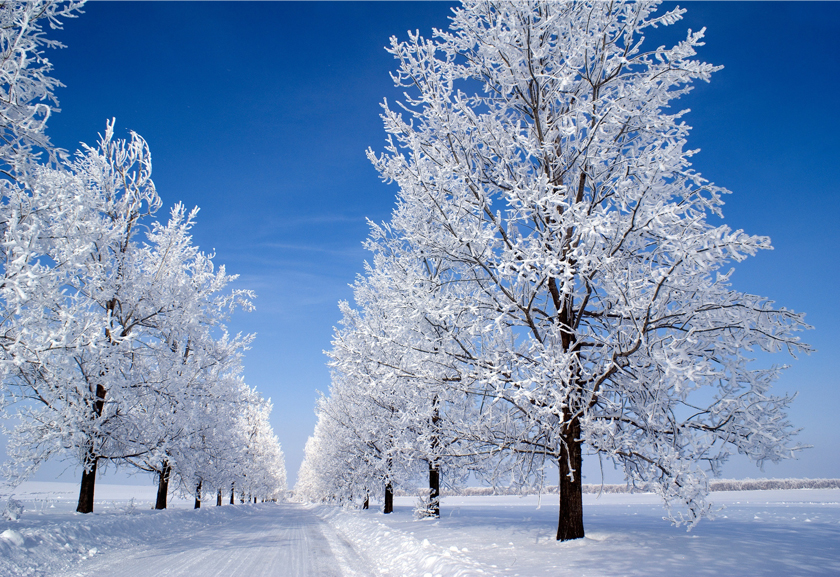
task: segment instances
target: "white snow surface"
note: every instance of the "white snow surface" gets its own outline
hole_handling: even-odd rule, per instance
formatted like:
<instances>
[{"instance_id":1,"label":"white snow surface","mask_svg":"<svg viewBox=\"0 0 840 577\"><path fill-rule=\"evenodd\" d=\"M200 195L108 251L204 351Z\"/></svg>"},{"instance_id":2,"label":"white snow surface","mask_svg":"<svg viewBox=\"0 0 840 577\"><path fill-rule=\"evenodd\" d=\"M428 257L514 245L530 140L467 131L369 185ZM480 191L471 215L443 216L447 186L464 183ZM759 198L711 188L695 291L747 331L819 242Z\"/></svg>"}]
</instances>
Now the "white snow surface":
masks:
<instances>
[{"instance_id":1,"label":"white snow surface","mask_svg":"<svg viewBox=\"0 0 840 577\"><path fill-rule=\"evenodd\" d=\"M557 497L476 496L443 498L441 520L416 520L413 516L414 498L397 497L394 514L288 503L242 504L193 509L191 500L173 499L167 511L153 511L154 486L97 485L95 513L86 516L74 512L77 486L69 483L25 483L12 496L26 507L17 521L0 519L0 574L4 576L121 577L168 576L363 576L420 577L486 575L513 576L566 575L578 577L597 576L840 575L840 489L719 492L712 496L722 510L690 532L666 523L658 497L648 494L584 495L586 538L561 544L555 540ZM0 489L4 505L10 491Z\"/></svg>"}]
</instances>

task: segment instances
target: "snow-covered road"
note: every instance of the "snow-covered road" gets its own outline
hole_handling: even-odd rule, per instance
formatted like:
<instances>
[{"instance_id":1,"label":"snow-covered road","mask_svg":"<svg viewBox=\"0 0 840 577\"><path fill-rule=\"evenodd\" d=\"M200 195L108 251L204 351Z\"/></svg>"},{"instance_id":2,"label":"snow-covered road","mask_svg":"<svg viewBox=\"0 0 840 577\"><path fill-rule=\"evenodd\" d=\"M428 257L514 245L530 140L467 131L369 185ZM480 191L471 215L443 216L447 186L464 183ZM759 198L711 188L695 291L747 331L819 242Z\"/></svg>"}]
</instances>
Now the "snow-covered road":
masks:
<instances>
[{"instance_id":1,"label":"snow-covered road","mask_svg":"<svg viewBox=\"0 0 840 577\"><path fill-rule=\"evenodd\" d=\"M169 527L160 536L160 542L107 551L83 562L71 570L54 574L63 577L107 576L112 577L232 577L307 576L330 577L371 575L366 561L333 529L304 506L284 503L255 505L250 515L231 519L229 523L210 526L194 532L187 527L179 530Z\"/></svg>"}]
</instances>

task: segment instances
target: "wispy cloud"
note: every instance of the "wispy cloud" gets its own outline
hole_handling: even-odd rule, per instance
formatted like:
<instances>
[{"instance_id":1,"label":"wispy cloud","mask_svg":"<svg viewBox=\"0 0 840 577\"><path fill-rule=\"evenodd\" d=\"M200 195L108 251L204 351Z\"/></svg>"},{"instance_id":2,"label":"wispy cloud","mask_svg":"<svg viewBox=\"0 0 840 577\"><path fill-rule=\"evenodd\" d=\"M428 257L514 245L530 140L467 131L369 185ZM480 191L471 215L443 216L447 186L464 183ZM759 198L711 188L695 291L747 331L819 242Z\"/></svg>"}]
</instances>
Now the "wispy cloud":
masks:
<instances>
[{"instance_id":1,"label":"wispy cloud","mask_svg":"<svg viewBox=\"0 0 840 577\"><path fill-rule=\"evenodd\" d=\"M345 214L319 214L317 215L309 215L285 216L279 219L274 219L277 224L292 227L315 224L348 223L362 224L366 223L368 217L360 214L351 215Z\"/></svg>"},{"instance_id":2,"label":"wispy cloud","mask_svg":"<svg viewBox=\"0 0 840 577\"><path fill-rule=\"evenodd\" d=\"M264 242L256 245L256 248L276 249L281 250L287 250L299 252L315 252L339 256L354 256L362 253L363 251L360 241L354 248L347 247L335 248L310 244L285 243L281 242Z\"/></svg>"}]
</instances>

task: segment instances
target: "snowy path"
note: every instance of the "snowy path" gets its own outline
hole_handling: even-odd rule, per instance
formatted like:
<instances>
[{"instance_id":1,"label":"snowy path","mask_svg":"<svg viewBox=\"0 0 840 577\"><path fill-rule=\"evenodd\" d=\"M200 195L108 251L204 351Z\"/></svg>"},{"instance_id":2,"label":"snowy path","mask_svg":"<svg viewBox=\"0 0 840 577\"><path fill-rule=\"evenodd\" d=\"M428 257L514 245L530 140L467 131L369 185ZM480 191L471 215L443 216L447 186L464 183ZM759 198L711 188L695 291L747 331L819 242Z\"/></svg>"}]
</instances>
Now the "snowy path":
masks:
<instances>
[{"instance_id":1,"label":"snowy path","mask_svg":"<svg viewBox=\"0 0 840 577\"><path fill-rule=\"evenodd\" d=\"M258 510L234 522L213 526L194 532L187 530L169 530L160 536L160 542L105 552L69 570L54 575L64 577L108 576L113 577L240 577L299 576L335 577L371 575L365 560L333 529L303 505L285 504L256 506Z\"/></svg>"}]
</instances>

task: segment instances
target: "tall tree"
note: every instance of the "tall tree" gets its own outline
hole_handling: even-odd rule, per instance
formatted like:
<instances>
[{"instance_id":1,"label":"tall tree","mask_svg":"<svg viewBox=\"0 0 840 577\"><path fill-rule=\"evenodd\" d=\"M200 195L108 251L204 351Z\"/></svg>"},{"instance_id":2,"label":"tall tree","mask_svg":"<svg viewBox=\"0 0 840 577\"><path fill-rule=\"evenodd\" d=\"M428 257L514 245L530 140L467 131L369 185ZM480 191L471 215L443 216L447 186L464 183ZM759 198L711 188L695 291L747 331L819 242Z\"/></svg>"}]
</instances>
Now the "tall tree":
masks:
<instances>
[{"instance_id":1,"label":"tall tree","mask_svg":"<svg viewBox=\"0 0 840 577\"><path fill-rule=\"evenodd\" d=\"M389 259L430 263L440 289L432 299L407 289L391 296L402 303L413 298L414 316L429 319L442 333L443 349L462 365L476 398L507 406L508 417L474 434L475 440L499 446L513 469L532 470L534 459L548 458L560 469L559 541L583 537L581 465L584 445L622 466L629 483L651 485L663 498L673 521L695 523L707 510L708 474L715 475L733 450L760 462L789 458L796 449L784 410L791 399L768 393L781 369L751 369L750 351L810 351L795 334L806 327L803 317L760 297L733 290L726 267L771 246L768 239L710 223L710 216L721 217L723 189L704 180L689 164L693 151L684 149L689 130L674 102L697 80L708 81L716 67L693 59L704 32L691 32L673 47L643 48L643 34L652 27L676 24L684 11L678 8L657 16L652 2L497 3L468 0L453 15L450 31L435 31L434 41L412 34L405 43L393 39L389 50L399 62L394 81L406 89L405 100L396 111L385 102L383 118L389 139L385 154L368 153L383 179L399 184L398 205L388 226L371 241L389 244Z\"/></svg>"},{"instance_id":2,"label":"tall tree","mask_svg":"<svg viewBox=\"0 0 840 577\"><path fill-rule=\"evenodd\" d=\"M53 454L72 452L83 467L78 511L92 511L95 476L100 461L129 455L142 450L143 427L132 426L137 388L132 380L131 349L133 333L163 311L144 289L142 255L134 240L143 219L154 213L161 204L151 180L151 160L146 142L134 133L129 141L114 139L111 122L96 148L87 147L73 161L57 168L40 167L32 174L32 199L57 197L69 201L62 207L51 206L40 212L36 225L43 235L58 241L42 246L41 260L31 266L41 272L38 290L30 294L8 326L25 346L17 353L9 381L14 401L26 400L19 414L21 420L8 445L17 478L24 478Z\"/></svg>"}]
</instances>

